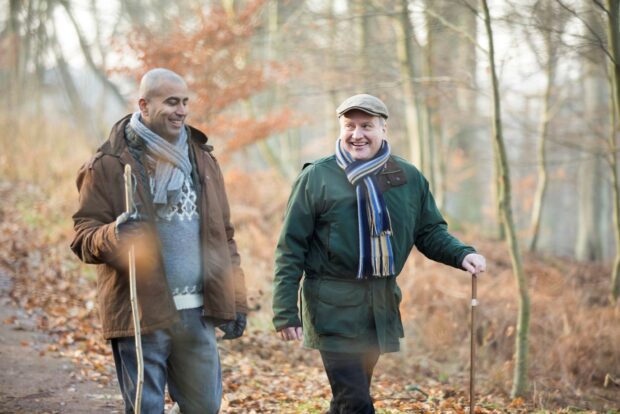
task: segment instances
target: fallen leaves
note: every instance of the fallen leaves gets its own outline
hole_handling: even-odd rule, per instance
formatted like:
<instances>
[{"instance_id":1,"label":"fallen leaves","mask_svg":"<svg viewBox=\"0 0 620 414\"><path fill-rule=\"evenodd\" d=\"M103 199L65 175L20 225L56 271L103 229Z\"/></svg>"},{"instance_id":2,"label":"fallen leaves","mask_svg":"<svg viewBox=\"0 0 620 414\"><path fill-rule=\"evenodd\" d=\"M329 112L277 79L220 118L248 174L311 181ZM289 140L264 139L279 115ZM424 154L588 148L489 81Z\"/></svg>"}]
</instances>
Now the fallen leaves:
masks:
<instances>
[{"instance_id":1,"label":"fallen leaves","mask_svg":"<svg viewBox=\"0 0 620 414\"><path fill-rule=\"evenodd\" d=\"M0 272L10 277L10 298L28 317L8 317L2 322L18 329L36 330L48 333L53 343L21 342L26 352L48 353L70 359L76 365L70 376L77 380L107 384L115 380L115 371L109 345L100 337L100 326L96 313L95 282L92 267L79 264L68 249L68 234L61 232L51 233L37 225L28 225L15 205L14 191L7 191L0 185L0 196L4 201L0 206ZM304 349L297 344L283 342L270 330L250 316L250 327L243 337L234 341L220 341L223 385L222 413L309 413L323 413L328 409L331 393L318 352ZM463 379L442 378L441 373L433 373L431 368L419 366L421 380L411 378L401 365L390 367L386 358L382 358L375 371L372 387L372 392L378 414L415 413L469 413L469 397L462 387ZM526 413L532 409L523 399L507 400L500 395L480 394L474 412L478 414L501 413ZM43 196L27 193L31 203L45 203ZM260 265L264 260L257 252L255 264ZM514 335L509 326L505 335Z\"/></svg>"}]
</instances>

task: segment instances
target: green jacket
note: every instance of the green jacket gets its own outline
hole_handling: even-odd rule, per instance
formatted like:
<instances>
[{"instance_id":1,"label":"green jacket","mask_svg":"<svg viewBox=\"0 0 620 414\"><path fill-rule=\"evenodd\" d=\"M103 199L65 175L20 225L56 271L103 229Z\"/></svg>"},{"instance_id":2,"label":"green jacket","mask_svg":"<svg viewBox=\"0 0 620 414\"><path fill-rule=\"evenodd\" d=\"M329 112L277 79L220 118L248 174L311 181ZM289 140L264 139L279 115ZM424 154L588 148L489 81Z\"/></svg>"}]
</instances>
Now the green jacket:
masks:
<instances>
[{"instance_id":1,"label":"green jacket","mask_svg":"<svg viewBox=\"0 0 620 414\"><path fill-rule=\"evenodd\" d=\"M348 181L344 172L337 164L335 156L328 156L308 165L294 183L276 252L273 300L274 322L276 329L303 325L305 346L322 350L332 351L362 352L378 345L381 352L393 352L399 350L399 338L404 337L399 308L401 293L394 277L357 280L358 248L357 202L354 188ZM388 207L393 229L392 241L396 276L400 273L414 245L430 259L458 268L467 254L475 252L474 248L465 245L448 233L447 225L436 206L427 181L413 165L398 157L392 157L378 176L378 182ZM301 319L298 307L298 294L302 275L304 275L301 297Z\"/></svg>"}]
</instances>

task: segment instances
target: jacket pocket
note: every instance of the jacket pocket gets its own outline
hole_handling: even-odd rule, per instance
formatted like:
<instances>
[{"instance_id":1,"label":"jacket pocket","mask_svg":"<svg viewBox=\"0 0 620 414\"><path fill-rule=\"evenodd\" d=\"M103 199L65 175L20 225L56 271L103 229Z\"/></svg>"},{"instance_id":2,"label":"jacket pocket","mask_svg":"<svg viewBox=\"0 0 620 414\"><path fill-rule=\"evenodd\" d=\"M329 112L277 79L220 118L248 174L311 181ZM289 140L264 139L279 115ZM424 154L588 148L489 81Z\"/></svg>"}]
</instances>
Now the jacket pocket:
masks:
<instances>
[{"instance_id":1,"label":"jacket pocket","mask_svg":"<svg viewBox=\"0 0 620 414\"><path fill-rule=\"evenodd\" d=\"M364 330L369 317L368 290L368 284L355 281L328 280L322 279L319 284L316 300L316 311L313 323L317 335L331 335L352 338L358 337Z\"/></svg>"}]
</instances>

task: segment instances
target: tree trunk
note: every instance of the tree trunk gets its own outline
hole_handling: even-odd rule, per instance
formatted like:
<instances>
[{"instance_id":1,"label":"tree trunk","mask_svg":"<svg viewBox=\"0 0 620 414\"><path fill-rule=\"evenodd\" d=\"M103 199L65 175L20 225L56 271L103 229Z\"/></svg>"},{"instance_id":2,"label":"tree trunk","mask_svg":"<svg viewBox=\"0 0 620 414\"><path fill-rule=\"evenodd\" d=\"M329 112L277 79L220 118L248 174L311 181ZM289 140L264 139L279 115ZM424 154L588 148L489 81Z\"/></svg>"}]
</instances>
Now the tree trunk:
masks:
<instances>
[{"instance_id":1,"label":"tree trunk","mask_svg":"<svg viewBox=\"0 0 620 414\"><path fill-rule=\"evenodd\" d=\"M529 248L530 252L535 252L537 248L540 233L541 221L547 186L548 178L546 160L547 156L546 151L546 145L548 137L549 126L551 119L551 97L553 92L554 86L556 67L556 60L554 54L554 46L549 28L542 28L547 31L543 33L546 51L546 63L545 67L547 83L543 101L542 113L539 130L539 144L538 151L539 155L538 164L538 179L532 212L531 221L532 237ZM552 12L549 8L548 12Z\"/></svg>"},{"instance_id":2,"label":"tree trunk","mask_svg":"<svg viewBox=\"0 0 620 414\"><path fill-rule=\"evenodd\" d=\"M331 75L323 80L328 85L324 88L327 90L327 104L324 106L325 110L325 117L327 124L327 135L326 139L329 150L333 150L334 143L339 135L339 124L335 110L339 104L335 81ZM336 69L337 43L337 26L336 19L334 15L334 0L328 0L325 5L328 18L328 29L327 33L329 41L332 46L326 52L325 60L327 73L333 73Z\"/></svg>"},{"instance_id":3,"label":"tree trunk","mask_svg":"<svg viewBox=\"0 0 620 414\"><path fill-rule=\"evenodd\" d=\"M480 141L475 89L476 69L476 56L477 6L473 4L464 5L450 1L425 0L425 23L427 30L426 54L428 63L427 76L431 79L442 77L453 79L455 85L446 87L436 82L430 83L426 100L432 127L429 132L428 146L433 150L434 156L430 162L435 172L435 181L434 192L437 203L442 208L448 208L462 221L481 223L480 201L486 196L480 192L484 187L481 183L486 177L479 163L481 152L478 148ZM451 176L453 181L455 172L449 169L452 153L455 149L463 154L466 163L460 168L473 172L466 177L460 174L458 181L459 192L448 193L446 177Z\"/></svg>"},{"instance_id":4,"label":"tree trunk","mask_svg":"<svg viewBox=\"0 0 620 414\"><path fill-rule=\"evenodd\" d=\"M530 301L527 280L523 270L522 261L513 219L511 203L511 189L509 167L502 132L501 109L498 80L496 72L494 50L493 34L487 0L481 1L484 12L485 27L487 32L489 49L488 48L493 95L493 138L495 156L497 160L499 191L498 203L503 226L505 230L509 247L514 275L515 275L519 293L519 310L517 324L517 332L515 348L515 363L513 385L511 393L512 397L523 397L527 391L528 353L530 309Z\"/></svg>"},{"instance_id":5,"label":"tree trunk","mask_svg":"<svg viewBox=\"0 0 620 414\"><path fill-rule=\"evenodd\" d=\"M440 163L438 153L441 130L441 117L438 105L438 97L437 88L431 86L426 89L424 97L421 99L426 105L421 105L420 110L423 114L422 118L423 122L422 129L426 144L424 158L426 161L426 178L428 179L430 187L439 206L442 206L445 197L441 187L438 176ZM423 75L429 79L433 79L434 71L432 55L433 41L429 31L426 46L423 51L425 58L425 64L423 70Z\"/></svg>"},{"instance_id":6,"label":"tree trunk","mask_svg":"<svg viewBox=\"0 0 620 414\"><path fill-rule=\"evenodd\" d=\"M577 238L575 248L575 255L578 261L599 261L603 259L603 221L605 217L601 214L601 210L606 192L600 190L604 186L602 158L594 156L582 162L579 168L578 184L578 207ZM586 52L583 65L585 74L583 83L584 91L585 119L591 123L593 131L586 143L589 154L599 154L603 152L597 136L605 134L600 126L606 123L605 109L608 105L607 88L608 84L604 70L605 59L603 50L598 46L594 46ZM590 1L586 0L585 4L590 8L585 14L584 18L590 29L600 35L604 33L601 22L598 16L598 10Z\"/></svg>"},{"instance_id":7,"label":"tree trunk","mask_svg":"<svg viewBox=\"0 0 620 414\"><path fill-rule=\"evenodd\" d=\"M405 102L405 113L406 129L409 142L410 154L410 161L415 165L423 172L425 172L424 147L423 138L420 129L420 118L415 87L413 81L415 77L414 57L412 43L414 34L408 8L408 0L400 0L400 10L398 23L394 26L398 37L397 42L397 53L399 62L400 74L403 87L403 98Z\"/></svg>"},{"instance_id":8,"label":"tree trunk","mask_svg":"<svg viewBox=\"0 0 620 414\"><path fill-rule=\"evenodd\" d=\"M616 137L620 131L620 28L620 0L607 0L608 12L608 33L610 53L613 59L611 72L612 96L611 103L612 101L611 133L609 139L609 145L610 149L608 158L611 171L613 202L613 219L615 240L616 246L614 263L611 278L610 296L613 303L617 301L620 294L620 186L617 165L617 155L618 147L616 141Z\"/></svg>"},{"instance_id":9,"label":"tree trunk","mask_svg":"<svg viewBox=\"0 0 620 414\"><path fill-rule=\"evenodd\" d=\"M353 4L353 9L354 13L357 17L357 31L358 41L357 66L360 71L361 78L358 85L356 87L361 88L361 92L368 92L372 86L370 80L372 79L369 49L371 30L369 24L369 3L365 0L355 0Z\"/></svg>"}]
</instances>

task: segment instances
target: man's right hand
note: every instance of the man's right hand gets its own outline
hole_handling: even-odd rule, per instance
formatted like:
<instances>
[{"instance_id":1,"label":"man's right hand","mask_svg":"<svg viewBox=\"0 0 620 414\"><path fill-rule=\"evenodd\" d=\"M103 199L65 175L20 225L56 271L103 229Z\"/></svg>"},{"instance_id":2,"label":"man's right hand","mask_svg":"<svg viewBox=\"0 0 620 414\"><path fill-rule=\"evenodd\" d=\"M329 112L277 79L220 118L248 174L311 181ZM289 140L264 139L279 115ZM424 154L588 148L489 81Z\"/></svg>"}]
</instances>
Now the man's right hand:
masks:
<instances>
[{"instance_id":1,"label":"man's right hand","mask_svg":"<svg viewBox=\"0 0 620 414\"><path fill-rule=\"evenodd\" d=\"M301 340L303 337L303 332L302 327L286 327L277 332L280 334L281 339L288 341L295 340Z\"/></svg>"},{"instance_id":2,"label":"man's right hand","mask_svg":"<svg viewBox=\"0 0 620 414\"><path fill-rule=\"evenodd\" d=\"M128 241L132 241L136 237L142 232L141 228L144 223L141 219L140 215L136 212L132 213L125 212L117 217L115 224L115 233L117 240L123 242Z\"/></svg>"}]
</instances>

